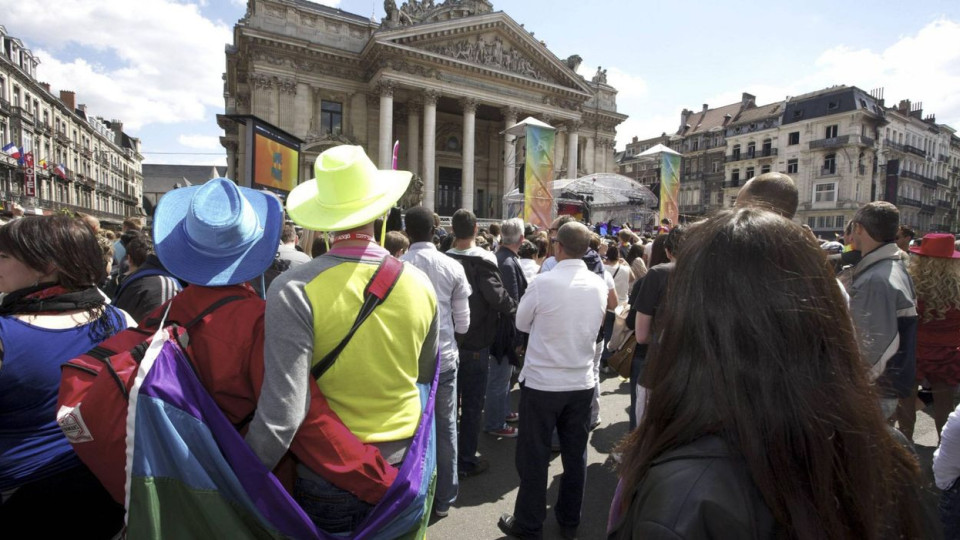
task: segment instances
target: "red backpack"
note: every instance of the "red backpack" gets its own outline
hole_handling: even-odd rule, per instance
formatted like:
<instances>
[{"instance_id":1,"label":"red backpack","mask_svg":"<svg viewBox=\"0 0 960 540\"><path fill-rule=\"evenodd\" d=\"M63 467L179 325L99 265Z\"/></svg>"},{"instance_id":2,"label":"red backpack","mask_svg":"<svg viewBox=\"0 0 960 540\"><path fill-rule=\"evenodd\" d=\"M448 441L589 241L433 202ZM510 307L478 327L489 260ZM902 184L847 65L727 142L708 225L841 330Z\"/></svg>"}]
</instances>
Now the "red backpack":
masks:
<instances>
[{"instance_id":1,"label":"red backpack","mask_svg":"<svg viewBox=\"0 0 960 540\"><path fill-rule=\"evenodd\" d=\"M125 480L127 417L129 391L136 377L140 363L157 329L145 321L146 328L129 328L109 338L83 355L69 361L62 366L61 380L57 408L57 420L66 437L82 461L94 474L118 503L125 504ZM184 351L189 351L188 330L201 323L214 311L226 304L244 298L240 296L230 296L219 299L186 324L171 323L167 326Z\"/></svg>"}]
</instances>

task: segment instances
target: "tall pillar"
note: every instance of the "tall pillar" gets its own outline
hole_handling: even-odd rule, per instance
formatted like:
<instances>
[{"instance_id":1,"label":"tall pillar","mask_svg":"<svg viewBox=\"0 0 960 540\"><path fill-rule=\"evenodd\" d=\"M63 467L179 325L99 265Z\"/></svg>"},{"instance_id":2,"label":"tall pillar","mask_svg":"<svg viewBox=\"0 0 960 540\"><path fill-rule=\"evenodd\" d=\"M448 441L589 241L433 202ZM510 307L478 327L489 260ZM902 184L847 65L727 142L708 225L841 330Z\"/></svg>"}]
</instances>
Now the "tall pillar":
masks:
<instances>
[{"instance_id":1,"label":"tall pillar","mask_svg":"<svg viewBox=\"0 0 960 540\"><path fill-rule=\"evenodd\" d=\"M423 205L430 210L435 210L436 184L435 174L436 126L436 106L439 95L435 90L426 90L423 95L423 102L424 106L423 115L424 126L423 133L423 168L424 196Z\"/></svg>"},{"instance_id":2,"label":"tall pillar","mask_svg":"<svg viewBox=\"0 0 960 540\"><path fill-rule=\"evenodd\" d=\"M584 167L586 174L592 174L596 172L595 137L591 136L586 137L585 160L586 162Z\"/></svg>"},{"instance_id":3,"label":"tall pillar","mask_svg":"<svg viewBox=\"0 0 960 540\"><path fill-rule=\"evenodd\" d=\"M393 119L393 84L388 81L382 81L379 86L380 100L379 125L379 162L378 164L380 169L392 169L392 147Z\"/></svg>"},{"instance_id":4,"label":"tall pillar","mask_svg":"<svg viewBox=\"0 0 960 540\"><path fill-rule=\"evenodd\" d=\"M416 99L408 104L408 116L407 125L408 125L406 146L407 148L407 163L408 169L415 174L420 174L419 167L419 157L420 153L419 136L420 112L421 104Z\"/></svg>"},{"instance_id":5,"label":"tall pillar","mask_svg":"<svg viewBox=\"0 0 960 540\"><path fill-rule=\"evenodd\" d=\"M555 175L555 179L566 178L566 175L561 176L561 170L563 170L564 156L564 151L566 147L566 142L567 128L565 124L559 124L554 127L556 127L554 157Z\"/></svg>"},{"instance_id":6,"label":"tall pillar","mask_svg":"<svg viewBox=\"0 0 960 540\"><path fill-rule=\"evenodd\" d=\"M463 113L462 175L462 196L461 207L474 212L474 195L475 191L474 180L475 148L475 117L477 105L477 100L470 98L462 99Z\"/></svg>"},{"instance_id":7,"label":"tall pillar","mask_svg":"<svg viewBox=\"0 0 960 540\"><path fill-rule=\"evenodd\" d=\"M516 173L518 164L516 160L515 136L504 133L504 163L502 191L505 195L516 187ZM503 110L505 121L504 129L508 129L517 123L518 114L518 110L512 107L508 107Z\"/></svg>"},{"instance_id":8,"label":"tall pillar","mask_svg":"<svg viewBox=\"0 0 960 540\"><path fill-rule=\"evenodd\" d=\"M577 163L578 153L578 132L582 124L580 121L573 121L568 124L567 140L568 144L567 157L567 178L574 179L578 177Z\"/></svg>"}]
</instances>

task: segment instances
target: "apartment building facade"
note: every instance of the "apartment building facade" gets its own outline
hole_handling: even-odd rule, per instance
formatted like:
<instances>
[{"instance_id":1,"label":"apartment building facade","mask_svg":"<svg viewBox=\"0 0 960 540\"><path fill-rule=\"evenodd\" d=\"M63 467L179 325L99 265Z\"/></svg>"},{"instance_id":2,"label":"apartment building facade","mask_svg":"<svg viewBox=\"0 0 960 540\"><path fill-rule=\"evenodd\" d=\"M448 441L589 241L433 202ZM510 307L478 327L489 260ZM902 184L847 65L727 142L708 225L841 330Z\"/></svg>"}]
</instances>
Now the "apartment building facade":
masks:
<instances>
[{"instance_id":1,"label":"apartment building facade","mask_svg":"<svg viewBox=\"0 0 960 540\"><path fill-rule=\"evenodd\" d=\"M4 27L0 27L0 146L6 147L12 143L21 155L19 159L8 153L0 153L0 196L5 206L14 202L21 204L29 214L50 214L60 211L84 212L95 216L105 223L119 225L126 217L142 215L142 158L139 140L124 133L122 123L117 120L105 120L88 112L85 105L78 105L74 91L61 91L55 96L48 85L37 80L38 58L17 38L9 35Z\"/></svg>"}]
</instances>

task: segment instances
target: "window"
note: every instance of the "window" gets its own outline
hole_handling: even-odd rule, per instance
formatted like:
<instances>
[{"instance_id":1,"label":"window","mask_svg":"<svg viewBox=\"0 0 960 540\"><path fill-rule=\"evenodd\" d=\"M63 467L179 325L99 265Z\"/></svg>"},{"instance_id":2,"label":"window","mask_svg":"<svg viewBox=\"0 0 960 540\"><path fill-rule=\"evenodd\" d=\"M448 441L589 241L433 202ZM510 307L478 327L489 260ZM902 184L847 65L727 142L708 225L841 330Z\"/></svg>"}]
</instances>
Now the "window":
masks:
<instances>
[{"instance_id":1,"label":"window","mask_svg":"<svg viewBox=\"0 0 960 540\"><path fill-rule=\"evenodd\" d=\"M752 159L755 155L755 150L756 144L753 142L749 142L747 148L747 157Z\"/></svg>"},{"instance_id":2,"label":"window","mask_svg":"<svg viewBox=\"0 0 960 540\"><path fill-rule=\"evenodd\" d=\"M769 173L771 169L771 166L769 165L763 165L761 168L761 174Z\"/></svg>"},{"instance_id":3,"label":"window","mask_svg":"<svg viewBox=\"0 0 960 540\"><path fill-rule=\"evenodd\" d=\"M735 183L739 181L740 177L740 169L736 168L732 170L731 177L731 181Z\"/></svg>"},{"instance_id":4,"label":"window","mask_svg":"<svg viewBox=\"0 0 960 540\"><path fill-rule=\"evenodd\" d=\"M835 217L835 228L839 229L843 229L845 226L845 218L843 215L839 215Z\"/></svg>"},{"instance_id":5,"label":"window","mask_svg":"<svg viewBox=\"0 0 960 540\"><path fill-rule=\"evenodd\" d=\"M342 104L337 102L321 101L321 134L332 134L336 135L340 134L342 127Z\"/></svg>"},{"instance_id":6,"label":"window","mask_svg":"<svg viewBox=\"0 0 960 540\"><path fill-rule=\"evenodd\" d=\"M699 140L694 140L692 143L692 151L696 151L699 150Z\"/></svg>"},{"instance_id":7,"label":"window","mask_svg":"<svg viewBox=\"0 0 960 540\"><path fill-rule=\"evenodd\" d=\"M755 171L754 167L747 167L745 171L745 175L744 176L746 180L748 180L754 177L754 173Z\"/></svg>"},{"instance_id":8,"label":"window","mask_svg":"<svg viewBox=\"0 0 960 540\"><path fill-rule=\"evenodd\" d=\"M721 162L719 161L714 161L713 164L713 172L715 173L720 172L721 164Z\"/></svg>"},{"instance_id":9,"label":"window","mask_svg":"<svg viewBox=\"0 0 960 540\"><path fill-rule=\"evenodd\" d=\"M814 194L814 202L817 203L834 202L836 199L836 183L822 183L815 185Z\"/></svg>"},{"instance_id":10,"label":"window","mask_svg":"<svg viewBox=\"0 0 960 540\"><path fill-rule=\"evenodd\" d=\"M771 139L764 139L762 147L763 156L770 156L772 153L772 143Z\"/></svg>"},{"instance_id":11,"label":"window","mask_svg":"<svg viewBox=\"0 0 960 540\"><path fill-rule=\"evenodd\" d=\"M787 161L787 174L796 174L798 171L798 159L794 158Z\"/></svg>"},{"instance_id":12,"label":"window","mask_svg":"<svg viewBox=\"0 0 960 540\"><path fill-rule=\"evenodd\" d=\"M839 102L837 101L832 101L828 103L828 110L833 110L838 108L839 106Z\"/></svg>"},{"instance_id":13,"label":"window","mask_svg":"<svg viewBox=\"0 0 960 540\"><path fill-rule=\"evenodd\" d=\"M828 216L817 216L817 228L822 229L830 227L832 224L832 218ZM827 224L829 219L830 224Z\"/></svg>"},{"instance_id":14,"label":"window","mask_svg":"<svg viewBox=\"0 0 960 540\"><path fill-rule=\"evenodd\" d=\"M790 132L788 135L788 145L795 145L799 144L800 140L800 133L801 132L798 131L794 132Z\"/></svg>"},{"instance_id":15,"label":"window","mask_svg":"<svg viewBox=\"0 0 960 540\"><path fill-rule=\"evenodd\" d=\"M740 159L741 149L741 145L737 144L733 146L733 160L735 161Z\"/></svg>"},{"instance_id":16,"label":"window","mask_svg":"<svg viewBox=\"0 0 960 540\"><path fill-rule=\"evenodd\" d=\"M823 174L836 174L836 154L829 154L825 156L823 166Z\"/></svg>"},{"instance_id":17,"label":"window","mask_svg":"<svg viewBox=\"0 0 960 540\"><path fill-rule=\"evenodd\" d=\"M808 221L807 223L809 227L814 228L816 227L816 218L814 217L808 217Z\"/></svg>"},{"instance_id":18,"label":"window","mask_svg":"<svg viewBox=\"0 0 960 540\"><path fill-rule=\"evenodd\" d=\"M832 138L836 138L838 135L838 125L831 125L826 127L825 134L825 138L829 139Z\"/></svg>"}]
</instances>

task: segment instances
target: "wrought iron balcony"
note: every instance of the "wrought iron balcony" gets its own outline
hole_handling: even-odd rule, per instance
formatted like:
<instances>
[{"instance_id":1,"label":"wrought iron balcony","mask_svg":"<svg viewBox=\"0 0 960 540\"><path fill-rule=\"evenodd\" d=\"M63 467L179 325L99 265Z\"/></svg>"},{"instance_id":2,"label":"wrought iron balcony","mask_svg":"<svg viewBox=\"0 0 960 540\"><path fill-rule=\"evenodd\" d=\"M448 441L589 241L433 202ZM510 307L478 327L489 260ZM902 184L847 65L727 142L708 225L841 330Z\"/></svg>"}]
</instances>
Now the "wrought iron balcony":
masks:
<instances>
[{"instance_id":1,"label":"wrought iron balcony","mask_svg":"<svg viewBox=\"0 0 960 540\"><path fill-rule=\"evenodd\" d=\"M836 148L848 145L873 146L875 141L871 138L859 135L843 135L835 137L811 141L809 144L809 149L821 149Z\"/></svg>"},{"instance_id":2,"label":"wrought iron balcony","mask_svg":"<svg viewBox=\"0 0 960 540\"><path fill-rule=\"evenodd\" d=\"M837 174L836 167L824 167L820 169L820 176L832 176Z\"/></svg>"},{"instance_id":3,"label":"wrought iron balcony","mask_svg":"<svg viewBox=\"0 0 960 540\"><path fill-rule=\"evenodd\" d=\"M724 189L731 188L738 188L742 186L745 180L736 179L736 180L731 179L731 180L724 181L722 186Z\"/></svg>"},{"instance_id":4,"label":"wrought iron balcony","mask_svg":"<svg viewBox=\"0 0 960 540\"><path fill-rule=\"evenodd\" d=\"M949 156L943 154L939 154L938 157L938 161L945 164L949 162Z\"/></svg>"},{"instance_id":5,"label":"wrought iron balcony","mask_svg":"<svg viewBox=\"0 0 960 540\"><path fill-rule=\"evenodd\" d=\"M901 177L916 180L922 182L925 187L931 187L935 188L937 185L937 181L932 178L926 177L918 173L906 170L901 170L899 174Z\"/></svg>"},{"instance_id":6,"label":"wrought iron balcony","mask_svg":"<svg viewBox=\"0 0 960 540\"><path fill-rule=\"evenodd\" d=\"M936 176L935 179L937 183L945 187L949 187L949 180L941 176Z\"/></svg>"},{"instance_id":7,"label":"wrought iron balcony","mask_svg":"<svg viewBox=\"0 0 960 540\"><path fill-rule=\"evenodd\" d=\"M944 200L938 200L936 203L937 206L941 208L945 208L949 209L953 207L954 206L950 201Z\"/></svg>"},{"instance_id":8,"label":"wrought iron balcony","mask_svg":"<svg viewBox=\"0 0 960 540\"><path fill-rule=\"evenodd\" d=\"M928 204L923 204L921 207L921 213L924 213L933 214L935 211L936 206Z\"/></svg>"},{"instance_id":9,"label":"wrought iron balcony","mask_svg":"<svg viewBox=\"0 0 960 540\"><path fill-rule=\"evenodd\" d=\"M10 114L12 111L12 107L10 102L5 99L1 98L0 99L0 112L7 113L5 114Z\"/></svg>"},{"instance_id":10,"label":"wrought iron balcony","mask_svg":"<svg viewBox=\"0 0 960 540\"><path fill-rule=\"evenodd\" d=\"M14 107L14 115L19 118L23 121L33 124L34 122L34 116L32 112L22 107Z\"/></svg>"},{"instance_id":11,"label":"wrought iron balcony","mask_svg":"<svg viewBox=\"0 0 960 540\"><path fill-rule=\"evenodd\" d=\"M921 201L915 199L904 197L897 197L898 206L909 206L917 208L921 208L923 206Z\"/></svg>"},{"instance_id":12,"label":"wrought iron balcony","mask_svg":"<svg viewBox=\"0 0 960 540\"><path fill-rule=\"evenodd\" d=\"M919 148L908 144L904 144L903 147L904 151L908 153L912 153L921 157L926 157L926 152Z\"/></svg>"}]
</instances>

